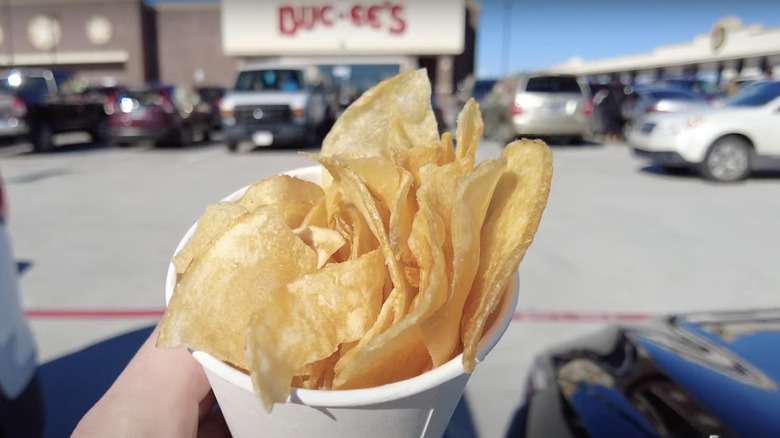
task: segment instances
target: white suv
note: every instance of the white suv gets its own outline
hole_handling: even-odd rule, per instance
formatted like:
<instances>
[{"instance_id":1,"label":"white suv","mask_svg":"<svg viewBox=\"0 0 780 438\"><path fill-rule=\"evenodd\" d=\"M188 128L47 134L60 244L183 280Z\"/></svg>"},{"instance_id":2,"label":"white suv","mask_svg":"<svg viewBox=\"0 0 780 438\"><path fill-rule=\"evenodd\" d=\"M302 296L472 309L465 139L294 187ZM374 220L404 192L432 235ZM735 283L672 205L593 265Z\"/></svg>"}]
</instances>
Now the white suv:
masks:
<instances>
[{"instance_id":1,"label":"white suv","mask_svg":"<svg viewBox=\"0 0 780 438\"><path fill-rule=\"evenodd\" d=\"M780 167L780 81L752 84L734 97L725 101L722 107L681 113L652 115L640 120L628 134L628 141L636 154L650 159L663 168L673 168L688 167L700 170L703 176L709 179L726 182L742 180L755 168Z\"/></svg>"}]
</instances>

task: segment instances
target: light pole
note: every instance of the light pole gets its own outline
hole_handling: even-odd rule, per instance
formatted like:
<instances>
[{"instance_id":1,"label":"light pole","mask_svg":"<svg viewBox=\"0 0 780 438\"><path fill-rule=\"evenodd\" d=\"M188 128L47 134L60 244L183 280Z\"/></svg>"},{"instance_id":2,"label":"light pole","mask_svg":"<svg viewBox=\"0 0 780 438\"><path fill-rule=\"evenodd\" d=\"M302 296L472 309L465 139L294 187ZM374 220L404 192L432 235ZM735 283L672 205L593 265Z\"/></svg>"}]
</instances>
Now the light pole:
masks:
<instances>
[{"instance_id":1,"label":"light pole","mask_svg":"<svg viewBox=\"0 0 780 438\"><path fill-rule=\"evenodd\" d=\"M511 28L512 0L510 0L504 3L504 18L503 29L502 52L502 75L505 76L508 74L508 70L511 42Z\"/></svg>"}]
</instances>

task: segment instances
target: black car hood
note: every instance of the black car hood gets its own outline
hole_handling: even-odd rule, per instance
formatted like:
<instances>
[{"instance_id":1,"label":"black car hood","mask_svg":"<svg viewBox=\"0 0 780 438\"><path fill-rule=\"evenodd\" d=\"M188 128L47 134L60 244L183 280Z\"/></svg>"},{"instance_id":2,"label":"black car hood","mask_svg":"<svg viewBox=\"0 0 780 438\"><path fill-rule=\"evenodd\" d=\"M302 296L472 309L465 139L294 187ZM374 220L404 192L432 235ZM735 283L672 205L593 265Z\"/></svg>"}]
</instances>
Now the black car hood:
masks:
<instances>
[{"instance_id":1,"label":"black car hood","mask_svg":"<svg viewBox=\"0 0 780 438\"><path fill-rule=\"evenodd\" d=\"M631 326L615 326L552 351L540 359L559 390L563 402L570 411L570 428L579 428L591 438L612 437L733 437L749 438L780 437L780 311L748 312L686 315L657 319Z\"/></svg>"}]
</instances>

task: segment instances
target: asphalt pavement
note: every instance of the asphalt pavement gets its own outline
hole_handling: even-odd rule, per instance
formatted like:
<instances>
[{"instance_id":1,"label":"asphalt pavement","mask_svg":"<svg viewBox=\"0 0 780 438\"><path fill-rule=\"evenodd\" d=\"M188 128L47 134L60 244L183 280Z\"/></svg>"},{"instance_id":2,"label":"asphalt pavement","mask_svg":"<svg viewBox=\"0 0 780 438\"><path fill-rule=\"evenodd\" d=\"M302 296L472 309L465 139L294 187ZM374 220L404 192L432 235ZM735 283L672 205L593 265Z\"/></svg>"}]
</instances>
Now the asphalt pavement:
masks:
<instances>
[{"instance_id":1,"label":"asphalt pavement","mask_svg":"<svg viewBox=\"0 0 780 438\"><path fill-rule=\"evenodd\" d=\"M588 145L554 147L554 176L549 203L536 239L520 269L520 299L514 321L497 347L477 369L467 387L467 419L473 423L478 437L501 437L521 400L525 376L534 354L552 345L586 333L613 321L630 320L671 312L780 307L778 251L780 244L780 174L766 174L735 185L707 183L692 174L667 175L630 155L624 144ZM168 261L183 232L199 217L205 207L244 185L282 171L312 164L290 149L262 149L232 155L219 142L186 149L110 148L77 143L46 155L31 154L23 147L0 148L0 167L9 199L9 227L22 272L22 297L39 344L41 362L51 364L101 342L153 324L164 306L163 283ZM485 142L478 151L480 160L500 154L498 144Z\"/></svg>"}]
</instances>

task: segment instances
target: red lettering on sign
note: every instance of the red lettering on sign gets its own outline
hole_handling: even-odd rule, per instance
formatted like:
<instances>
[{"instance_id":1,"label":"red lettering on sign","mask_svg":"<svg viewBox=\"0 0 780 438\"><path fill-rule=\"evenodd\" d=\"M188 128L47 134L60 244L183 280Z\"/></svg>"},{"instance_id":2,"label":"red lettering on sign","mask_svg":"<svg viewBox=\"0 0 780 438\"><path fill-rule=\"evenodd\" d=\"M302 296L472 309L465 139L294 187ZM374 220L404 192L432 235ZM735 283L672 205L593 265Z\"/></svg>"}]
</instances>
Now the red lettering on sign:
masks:
<instances>
[{"instance_id":1,"label":"red lettering on sign","mask_svg":"<svg viewBox=\"0 0 780 438\"><path fill-rule=\"evenodd\" d=\"M344 22L356 27L367 27L379 31L385 31L392 35L399 35L405 32L406 24L403 5L387 1L383 3L363 4L353 4L349 9L337 11L333 5L316 5L294 6L286 5L280 6L278 10L279 28L280 34L284 36L294 36L302 30L313 31L320 27L332 27L338 22Z\"/></svg>"},{"instance_id":2,"label":"red lettering on sign","mask_svg":"<svg viewBox=\"0 0 780 438\"><path fill-rule=\"evenodd\" d=\"M401 15L403 11L403 7L398 5L394 5L391 9L391 15L393 19L393 23L389 30L391 34L397 35L403 33L406 27L405 21Z\"/></svg>"}]
</instances>

